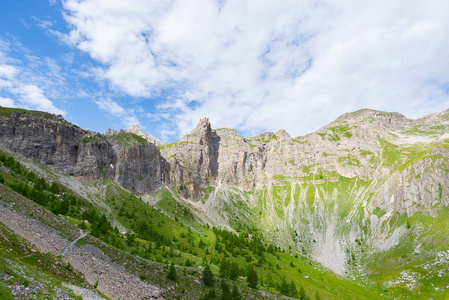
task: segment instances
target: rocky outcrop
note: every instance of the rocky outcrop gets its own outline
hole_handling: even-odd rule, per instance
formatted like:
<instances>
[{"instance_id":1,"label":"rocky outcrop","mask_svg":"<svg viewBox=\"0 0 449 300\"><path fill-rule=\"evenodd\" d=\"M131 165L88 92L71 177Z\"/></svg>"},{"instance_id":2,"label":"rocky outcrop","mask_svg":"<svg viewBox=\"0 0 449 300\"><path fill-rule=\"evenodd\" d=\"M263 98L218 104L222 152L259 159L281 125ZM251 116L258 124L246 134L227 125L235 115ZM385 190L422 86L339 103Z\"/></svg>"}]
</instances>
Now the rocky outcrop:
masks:
<instances>
[{"instance_id":1,"label":"rocky outcrop","mask_svg":"<svg viewBox=\"0 0 449 300\"><path fill-rule=\"evenodd\" d=\"M139 143L135 143L129 146L124 146L112 139L112 158L109 167L112 171L114 181L118 183L126 189L136 193L145 194L151 193L161 188L168 175L168 165L165 159L160 155L160 151L154 144L150 143L143 144Z\"/></svg>"},{"instance_id":2,"label":"rocky outcrop","mask_svg":"<svg viewBox=\"0 0 449 300\"><path fill-rule=\"evenodd\" d=\"M126 133L124 132L133 133L143 138L149 142L152 143L157 146L161 145L165 145L165 143L164 142L153 135L143 130L137 125L130 125L126 130L122 129L118 130L113 130L109 128L106 131L104 135L109 136L117 134Z\"/></svg>"},{"instance_id":3,"label":"rocky outcrop","mask_svg":"<svg viewBox=\"0 0 449 300\"><path fill-rule=\"evenodd\" d=\"M213 184L218 175L218 150L220 141L220 137L216 133L212 131L210 123L208 118L203 118L199 123L195 129L189 134L181 138L181 140L172 145L161 147L161 153L166 158L170 165L170 169L169 182L173 184L182 186L181 191L184 196L198 197L201 193L200 188Z\"/></svg>"},{"instance_id":4,"label":"rocky outcrop","mask_svg":"<svg viewBox=\"0 0 449 300\"><path fill-rule=\"evenodd\" d=\"M24 156L25 158L38 161L52 166L58 171L75 176L78 180L92 182L104 176L111 178L125 188L136 193L150 193L160 189L163 184L168 165L157 147L150 143L143 144L132 135L125 136L121 135L114 135L108 138L100 134L86 131L79 128L54 115L43 113L11 112L0 117L0 143L5 147Z\"/></svg>"},{"instance_id":5,"label":"rocky outcrop","mask_svg":"<svg viewBox=\"0 0 449 300\"><path fill-rule=\"evenodd\" d=\"M77 154L77 146L84 133L81 129L69 126L63 122L58 118L46 118L43 116L36 116L32 114L27 114L12 112L9 116L0 118L0 135L3 145L15 152L19 152L29 159L38 160L44 163L56 165L67 170L72 170L76 162Z\"/></svg>"}]
</instances>

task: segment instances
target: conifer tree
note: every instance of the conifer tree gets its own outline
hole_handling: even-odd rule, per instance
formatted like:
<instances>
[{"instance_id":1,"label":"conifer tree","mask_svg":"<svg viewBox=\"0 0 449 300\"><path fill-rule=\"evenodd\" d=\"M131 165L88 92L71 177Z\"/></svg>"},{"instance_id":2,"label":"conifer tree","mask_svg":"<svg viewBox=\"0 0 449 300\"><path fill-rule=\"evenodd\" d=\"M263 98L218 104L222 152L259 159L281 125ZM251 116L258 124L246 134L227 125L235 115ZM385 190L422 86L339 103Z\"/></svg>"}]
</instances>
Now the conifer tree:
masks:
<instances>
[{"instance_id":1,"label":"conifer tree","mask_svg":"<svg viewBox=\"0 0 449 300\"><path fill-rule=\"evenodd\" d=\"M247 279L248 285L249 287L253 288L257 288L257 287L259 280L257 273L254 269L254 268L251 264Z\"/></svg>"},{"instance_id":2,"label":"conifer tree","mask_svg":"<svg viewBox=\"0 0 449 300\"><path fill-rule=\"evenodd\" d=\"M302 300L307 300L308 298L306 294L305 290L301 285L299 293L299 299Z\"/></svg>"},{"instance_id":3,"label":"conifer tree","mask_svg":"<svg viewBox=\"0 0 449 300\"><path fill-rule=\"evenodd\" d=\"M172 263L169 268L168 274L167 275L167 279L169 279L175 281L177 280L177 276L176 269Z\"/></svg>"},{"instance_id":4,"label":"conifer tree","mask_svg":"<svg viewBox=\"0 0 449 300\"><path fill-rule=\"evenodd\" d=\"M204 285L209 286L213 286L215 282L215 280L214 276L212 272L209 264L207 264L203 272L203 275L202 280Z\"/></svg>"},{"instance_id":5,"label":"conifer tree","mask_svg":"<svg viewBox=\"0 0 449 300\"><path fill-rule=\"evenodd\" d=\"M298 292L297 293L297 289L295 283L292 281L291 281L289 289L289 296L294 297L296 296Z\"/></svg>"},{"instance_id":6,"label":"conifer tree","mask_svg":"<svg viewBox=\"0 0 449 300\"><path fill-rule=\"evenodd\" d=\"M228 259L224 258L223 258L220 265L220 276L223 278L229 278L230 270L230 263Z\"/></svg>"},{"instance_id":7,"label":"conifer tree","mask_svg":"<svg viewBox=\"0 0 449 300\"><path fill-rule=\"evenodd\" d=\"M224 278L221 282L222 295L221 298L223 300L227 300L231 299L232 296L231 293L229 286Z\"/></svg>"},{"instance_id":8,"label":"conifer tree","mask_svg":"<svg viewBox=\"0 0 449 300\"><path fill-rule=\"evenodd\" d=\"M242 298L237 287L237 286L234 285L233 287L232 294L232 298L230 299L235 300L241 300Z\"/></svg>"},{"instance_id":9,"label":"conifer tree","mask_svg":"<svg viewBox=\"0 0 449 300\"><path fill-rule=\"evenodd\" d=\"M234 261L231 264L230 269L229 276L231 280L236 280L238 277L240 272L238 264Z\"/></svg>"},{"instance_id":10,"label":"conifer tree","mask_svg":"<svg viewBox=\"0 0 449 300\"><path fill-rule=\"evenodd\" d=\"M290 288L285 278L282 278L282 279L279 289L280 293L285 295L289 295L290 289Z\"/></svg>"}]
</instances>

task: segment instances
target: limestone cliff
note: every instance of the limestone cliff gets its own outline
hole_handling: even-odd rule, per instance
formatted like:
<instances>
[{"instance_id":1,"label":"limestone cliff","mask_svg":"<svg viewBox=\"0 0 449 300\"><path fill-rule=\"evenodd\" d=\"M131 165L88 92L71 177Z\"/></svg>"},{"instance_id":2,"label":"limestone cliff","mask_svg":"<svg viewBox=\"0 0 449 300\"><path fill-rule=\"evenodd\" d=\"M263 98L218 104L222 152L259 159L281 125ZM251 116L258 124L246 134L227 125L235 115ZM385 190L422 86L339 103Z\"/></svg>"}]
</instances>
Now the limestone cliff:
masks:
<instances>
[{"instance_id":1,"label":"limestone cliff","mask_svg":"<svg viewBox=\"0 0 449 300\"><path fill-rule=\"evenodd\" d=\"M246 190L265 186L301 183L337 182L342 178L353 178L370 183L372 198L369 205L388 211L393 210L410 214L420 211L432 213L439 207L449 205L447 195L449 176L445 170L449 170L449 115L447 111L414 120L408 119L402 115L365 109L343 115L333 122L306 136L293 138L283 130L267 132L246 140L233 129L212 130L209 119L203 118L194 130L175 143L156 146L133 133L127 132L117 133L110 130L107 136L83 130L54 115L38 112L12 110L3 112L0 118L0 141L3 146L28 158L52 165L58 170L75 176L81 180L94 181L105 175L129 190L138 193L152 193L165 185L178 187L183 197L200 198L204 187L223 185Z\"/></svg>"},{"instance_id":2,"label":"limestone cliff","mask_svg":"<svg viewBox=\"0 0 449 300\"><path fill-rule=\"evenodd\" d=\"M381 208L387 211L393 210L412 214L417 211L433 212L436 208L449 205L445 199L449 176L444 170L449 169L448 133L449 121L447 112L430 115L418 120L411 120L398 113L389 113L366 109L352 113L344 114L335 121L306 136L291 138L289 134L283 130L263 133L247 140L231 129L212 130L208 119L201 120L196 129L176 143L161 147L161 152L170 164L170 183L188 188L182 195L196 197L201 194L201 187L221 184L247 190L257 187L281 184L284 182L299 183L303 182L338 181L340 176L346 178L356 178L368 182L373 182L371 192L374 196L370 205Z\"/></svg>"},{"instance_id":3,"label":"limestone cliff","mask_svg":"<svg viewBox=\"0 0 449 300\"><path fill-rule=\"evenodd\" d=\"M195 129L189 134L181 138L181 140L175 143L161 147L161 153L166 158L170 165L170 171L169 182L173 184L181 186L181 192L186 196L190 196L196 198L201 195L201 187L205 187L214 183L218 175L218 151L220 138L216 133L211 130L211 126L208 118L204 118L199 123Z\"/></svg>"},{"instance_id":4,"label":"limestone cliff","mask_svg":"<svg viewBox=\"0 0 449 300\"><path fill-rule=\"evenodd\" d=\"M104 176L111 178L128 190L138 193L150 193L162 188L164 176L167 172L167 164L161 156L158 148L153 144L146 141L131 133L122 133L107 138L103 135L83 130L54 115L45 113L1 108L2 114L0 118L0 143L4 147L22 155L26 158L38 161L52 166L58 171L74 176L80 180L92 182Z\"/></svg>"}]
</instances>

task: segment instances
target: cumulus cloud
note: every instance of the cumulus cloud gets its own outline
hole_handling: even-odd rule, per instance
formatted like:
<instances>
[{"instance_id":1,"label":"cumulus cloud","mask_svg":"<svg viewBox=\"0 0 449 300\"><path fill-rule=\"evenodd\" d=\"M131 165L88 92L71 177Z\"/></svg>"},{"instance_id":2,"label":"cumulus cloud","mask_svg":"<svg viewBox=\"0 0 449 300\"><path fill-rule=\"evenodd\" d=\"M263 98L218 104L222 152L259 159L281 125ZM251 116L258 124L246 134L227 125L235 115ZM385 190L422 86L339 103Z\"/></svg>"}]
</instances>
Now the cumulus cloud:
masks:
<instances>
[{"instance_id":1,"label":"cumulus cloud","mask_svg":"<svg viewBox=\"0 0 449 300\"><path fill-rule=\"evenodd\" d=\"M8 94L17 98L14 100L9 97L0 97L0 105L11 107L17 106L29 109L35 109L57 114L66 115L65 111L55 106L53 102L46 95L44 88L49 88L57 82L61 80L55 62L49 59L44 59L44 63L37 57L29 55L26 50L21 45L17 45L25 58L26 64L22 61L11 57L9 54L12 50L9 42L0 39L0 91L1 95Z\"/></svg>"},{"instance_id":2,"label":"cumulus cloud","mask_svg":"<svg viewBox=\"0 0 449 300\"><path fill-rule=\"evenodd\" d=\"M170 114L173 124L182 134L190 130L201 117L209 116L215 127L232 127L250 134L283 128L293 135L304 134L325 124L345 112L366 107L401 112L410 117L418 117L431 112L441 110L448 107L449 58L446 54L449 44L449 21L445 13L449 8L449 1L435 0L414 2L381 0L376 3L352 0L340 1L295 1L291 0L281 1L268 0L260 2L235 0L219 1L186 0L180 1L159 1L131 0L126 2L97 0L64 0L65 19L72 28L63 38L101 63L101 67L95 70L97 77L132 96L143 97L141 101L158 101L157 110L151 114Z\"/></svg>"},{"instance_id":3,"label":"cumulus cloud","mask_svg":"<svg viewBox=\"0 0 449 300\"><path fill-rule=\"evenodd\" d=\"M44 96L44 92L38 87L34 85L25 85L19 84L19 86L11 90L20 96L19 100L27 107L52 113L57 114L65 115L67 113L62 110L57 108L49 99Z\"/></svg>"},{"instance_id":4,"label":"cumulus cloud","mask_svg":"<svg viewBox=\"0 0 449 300\"><path fill-rule=\"evenodd\" d=\"M14 107L15 105L15 104L13 99L0 97L0 106L9 107Z\"/></svg>"}]
</instances>

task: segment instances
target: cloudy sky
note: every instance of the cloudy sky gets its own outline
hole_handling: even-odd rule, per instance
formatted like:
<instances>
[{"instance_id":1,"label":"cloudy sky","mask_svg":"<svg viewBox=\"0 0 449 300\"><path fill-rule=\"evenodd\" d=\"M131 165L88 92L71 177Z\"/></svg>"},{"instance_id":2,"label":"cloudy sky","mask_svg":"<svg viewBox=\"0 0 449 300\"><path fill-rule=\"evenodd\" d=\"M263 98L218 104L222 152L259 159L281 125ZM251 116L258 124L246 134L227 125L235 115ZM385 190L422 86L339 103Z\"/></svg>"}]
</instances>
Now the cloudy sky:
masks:
<instances>
[{"instance_id":1,"label":"cloudy sky","mask_svg":"<svg viewBox=\"0 0 449 300\"><path fill-rule=\"evenodd\" d=\"M228 127L236 129L247 138L265 131L287 130L292 136L307 134L330 122L343 113L364 108L401 112L411 119L449 108L449 2L442 0L411 1L307 0L215 0L84 0L0 1L0 105L42 110L63 115L69 121L87 129L103 132L108 128L120 129L135 123L167 142L174 141L194 127L200 118L208 116L214 128Z\"/></svg>"}]
</instances>

